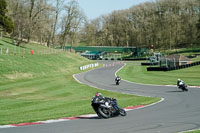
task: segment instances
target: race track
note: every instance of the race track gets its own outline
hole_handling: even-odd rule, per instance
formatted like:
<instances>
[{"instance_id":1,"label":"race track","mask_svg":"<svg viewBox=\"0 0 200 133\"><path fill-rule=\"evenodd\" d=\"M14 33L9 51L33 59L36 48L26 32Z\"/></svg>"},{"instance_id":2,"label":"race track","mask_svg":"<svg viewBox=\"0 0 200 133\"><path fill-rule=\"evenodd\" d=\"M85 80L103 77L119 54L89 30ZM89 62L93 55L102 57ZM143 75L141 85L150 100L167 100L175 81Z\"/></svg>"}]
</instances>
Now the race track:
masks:
<instances>
[{"instance_id":1,"label":"race track","mask_svg":"<svg viewBox=\"0 0 200 133\"><path fill-rule=\"evenodd\" d=\"M97 88L131 94L164 98L164 101L154 105L147 107L131 111L129 111L126 117L118 117L107 119L98 119L97 117L80 119L69 121L60 122L47 124L43 124L10 128L0 129L0 133L173 133L188 130L196 129L200 128L200 88L189 88L189 92L183 92L178 90L177 87L163 86L158 86L144 85L132 83L123 80L119 86L114 85L115 72L119 69L125 64L121 63L115 63L108 61L102 63L109 64L101 68L75 75L76 79L80 82Z\"/></svg>"}]
</instances>

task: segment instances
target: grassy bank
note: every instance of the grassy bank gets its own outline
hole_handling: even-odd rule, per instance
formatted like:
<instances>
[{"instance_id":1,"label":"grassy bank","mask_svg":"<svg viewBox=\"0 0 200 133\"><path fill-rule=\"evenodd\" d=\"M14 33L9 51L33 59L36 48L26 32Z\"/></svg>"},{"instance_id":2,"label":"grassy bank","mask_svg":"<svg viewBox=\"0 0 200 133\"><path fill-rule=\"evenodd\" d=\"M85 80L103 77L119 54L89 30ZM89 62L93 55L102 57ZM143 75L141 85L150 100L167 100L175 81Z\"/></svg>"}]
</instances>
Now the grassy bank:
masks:
<instances>
[{"instance_id":1,"label":"grassy bank","mask_svg":"<svg viewBox=\"0 0 200 133\"><path fill-rule=\"evenodd\" d=\"M64 117L77 116L83 114L95 113L92 109L90 104L92 96L98 91L102 93L104 96L113 97L117 98L120 106L124 107L128 106L143 105L149 104L159 100L159 98L150 98L128 95L101 90L98 90L89 86L77 83L72 76L73 74L82 72L79 69L80 66L92 63L92 62L74 53L64 52L59 52L56 54L38 54L30 55L30 53L24 54L23 56L20 54L0 55L0 125L16 123L31 122L51 119ZM23 44L23 49L28 50L33 49L37 54L37 49L41 50L41 47L37 45ZM0 48L15 47L9 39L5 41L0 41ZM18 50L22 51L20 46L15 49L20 49ZM46 50L44 46L42 49Z\"/></svg>"},{"instance_id":2,"label":"grassy bank","mask_svg":"<svg viewBox=\"0 0 200 133\"><path fill-rule=\"evenodd\" d=\"M167 54L180 54L186 56L199 55L200 53L200 47L194 47L192 48L184 48L171 50L161 51L162 53Z\"/></svg>"},{"instance_id":3,"label":"grassy bank","mask_svg":"<svg viewBox=\"0 0 200 133\"><path fill-rule=\"evenodd\" d=\"M200 66L196 66L188 68L177 70L164 72L162 71L147 71L146 68L148 66L141 66L140 63L142 62L135 62L133 63L127 63L127 65L117 74L119 75L124 79L135 82L140 83L148 84L169 85L176 85L176 82L179 78L189 85L200 86Z\"/></svg>"},{"instance_id":4,"label":"grassy bank","mask_svg":"<svg viewBox=\"0 0 200 133\"><path fill-rule=\"evenodd\" d=\"M196 131L184 132L185 133L200 133L200 130L196 130Z\"/></svg>"}]
</instances>

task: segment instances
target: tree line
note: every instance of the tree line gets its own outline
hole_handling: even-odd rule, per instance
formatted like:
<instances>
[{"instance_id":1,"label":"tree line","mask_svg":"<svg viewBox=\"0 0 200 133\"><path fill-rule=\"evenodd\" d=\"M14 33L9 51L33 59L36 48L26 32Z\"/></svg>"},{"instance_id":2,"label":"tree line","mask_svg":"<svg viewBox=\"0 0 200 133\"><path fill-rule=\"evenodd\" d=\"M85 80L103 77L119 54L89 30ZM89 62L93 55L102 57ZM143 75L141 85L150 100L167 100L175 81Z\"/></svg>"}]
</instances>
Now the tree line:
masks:
<instances>
[{"instance_id":1,"label":"tree line","mask_svg":"<svg viewBox=\"0 0 200 133\"><path fill-rule=\"evenodd\" d=\"M0 0L0 29L5 29L5 31L10 32L12 37L18 40L18 44L23 41L30 42L31 40L39 42L48 46L54 46L57 44L64 48L67 43L70 43L71 45L83 43L87 45L100 46L125 46L129 47L133 46L140 47L153 47L159 49L171 49L183 47L191 47L195 45L200 46L200 0L158 0L144 3L137 5L125 10L120 10L104 15L92 20L88 20L83 11L76 0Z\"/></svg>"},{"instance_id":2,"label":"tree line","mask_svg":"<svg viewBox=\"0 0 200 133\"><path fill-rule=\"evenodd\" d=\"M0 6L2 2L3 3L7 3L3 5L7 12L6 15L12 19L14 25L12 31L10 31L10 35L17 40L19 45L23 41L28 42L33 41L38 42L42 44L46 44L48 47L53 46L53 47L58 44L64 47L66 43L74 43L76 38L76 34L78 33L81 26L85 18L85 16L78 3L76 0L0 0ZM6 28L4 25L4 29Z\"/></svg>"},{"instance_id":3,"label":"tree line","mask_svg":"<svg viewBox=\"0 0 200 133\"><path fill-rule=\"evenodd\" d=\"M149 47L153 47L159 49L171 49L183 47L190 47L193 45L199 45L200 35L200 0L158 0L153 2L147 2L130 8L126 10L115 11L110 14L102 16L89 22L87 22L83 30L84 32L83 36L85 42L90 45L97 45L120 46L126 46Z\"/></svg>"}]
</instances>

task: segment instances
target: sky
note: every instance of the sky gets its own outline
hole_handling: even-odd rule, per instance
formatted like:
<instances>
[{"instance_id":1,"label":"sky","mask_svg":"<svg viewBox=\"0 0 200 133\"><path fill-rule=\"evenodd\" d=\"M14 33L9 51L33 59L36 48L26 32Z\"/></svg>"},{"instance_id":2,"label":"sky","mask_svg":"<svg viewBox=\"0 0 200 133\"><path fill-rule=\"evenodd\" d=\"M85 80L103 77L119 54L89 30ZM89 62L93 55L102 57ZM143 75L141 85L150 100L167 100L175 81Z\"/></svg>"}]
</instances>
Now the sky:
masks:
<instances>
[{"instance_id":1,"label":"sky","mask_svg":"<svg viewBox=\"0 0 200 133\"><path fill-rule=\"evenodd\" d=\"M101 16L102 15L106 15L111 13L116 10L128 9L134 5L139 5L137 4L143 3L149 1L153 1L151 0L77 0L79 4L79 5L82 9L87 17L91 20Z\"/></svg>"}]
</instances>

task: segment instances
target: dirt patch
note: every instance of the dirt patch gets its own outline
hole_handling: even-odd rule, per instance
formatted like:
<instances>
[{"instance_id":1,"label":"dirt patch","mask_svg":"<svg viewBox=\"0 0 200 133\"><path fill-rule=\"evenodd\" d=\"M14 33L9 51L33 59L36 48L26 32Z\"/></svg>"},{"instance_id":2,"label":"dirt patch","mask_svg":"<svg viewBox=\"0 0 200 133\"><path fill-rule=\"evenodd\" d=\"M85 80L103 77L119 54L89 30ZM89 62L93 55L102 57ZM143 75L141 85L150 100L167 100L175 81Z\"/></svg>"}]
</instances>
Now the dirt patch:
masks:
<instances>
[{"instance_id":1,"label":"dirt patch","mask_svg":"<svg viewBox=\"0 0 200 133\"><path fill-rule=\"evenodd\" d=\"M15 96L25 94L35 93L33 92L38 91L36 89L32 88L11 88L13 89L1 91L0 96L3 97ZM24 95L23 97L25 97Z\"/></svg>"},{"instance_id":2,"label":"dirt patch","mask_svg":"<svg viewBox=\"0 0 200 133\"><path fill-rule=\"evenodd\" d=\"M17 79L30 78L32 77L32 74L30 73L21 73L15 72L17 73L4 75L6 78L13 80Z\"/></svg>"}]
</instances>

